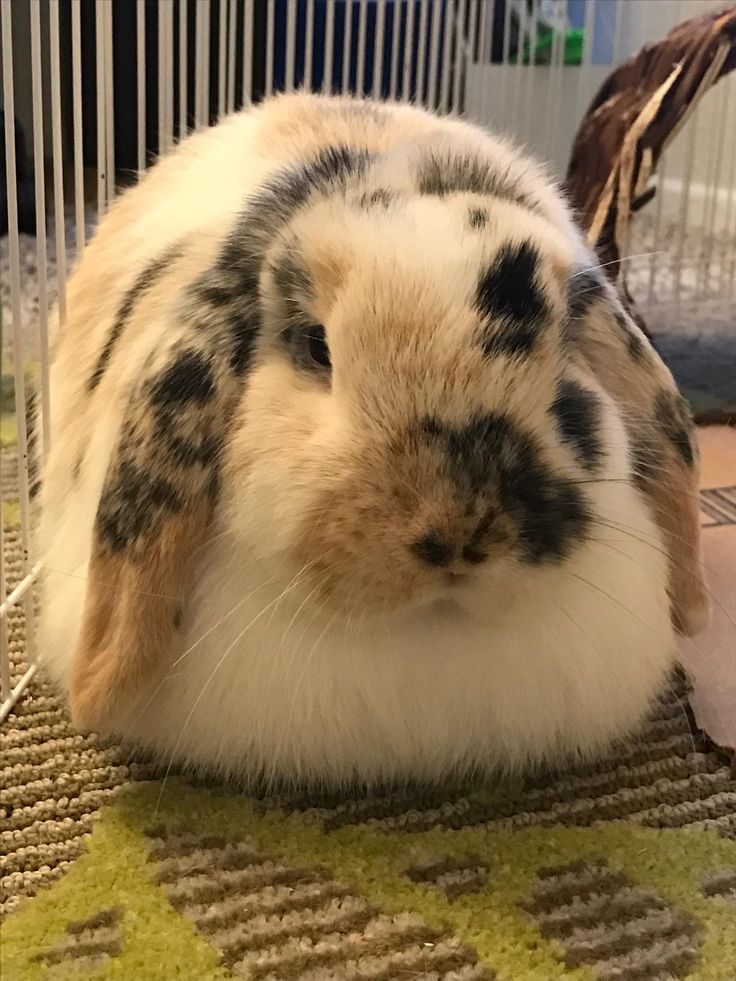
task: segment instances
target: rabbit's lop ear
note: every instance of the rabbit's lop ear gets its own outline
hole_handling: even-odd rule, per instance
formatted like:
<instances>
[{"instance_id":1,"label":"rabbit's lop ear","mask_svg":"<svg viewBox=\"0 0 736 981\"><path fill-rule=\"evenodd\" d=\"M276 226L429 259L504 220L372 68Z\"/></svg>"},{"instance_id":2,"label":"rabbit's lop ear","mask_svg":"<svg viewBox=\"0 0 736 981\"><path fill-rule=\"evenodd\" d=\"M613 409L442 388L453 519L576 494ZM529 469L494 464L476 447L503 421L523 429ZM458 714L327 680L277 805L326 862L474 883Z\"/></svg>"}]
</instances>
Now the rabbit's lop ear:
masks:
<instances>
[{"instance_id":1,"label":"rabbit's lop ear","mask_svg":"<svg viewBox=\"0 0 736 981\"><path fill-rule=\"evenodd\" d=\"M678 391L673 378L648 339L623 306L617 293L598 270L574 270L569 282L569 318L567 331L571 348L585 360L611 397L619 404L627 428L634 480L649 502L654 517L660 528L669 557L669 590L673 622L678 632L690 636L702 631L708 620L709 604L702 563L700 532L698 447L689 407Z\"/></svg>"},{"instance_id":2,"label":"rabbit's lop ear","mask_svg":"<svg viewBox=\"0 0 736 981\"><path fill-rule=\"evenodd\" d=\"M204 543L217 492L219 459L225 423L221 392L211 363L202 352L184 345L166 352L156 366L149 366L130 400L119 437L109 463L95 521L82 626L71 672L70 703L75 724L92 727L130 710L145 689L170 665L177 650L183 602L198 549Z\"/></svg>"}]
</instances>

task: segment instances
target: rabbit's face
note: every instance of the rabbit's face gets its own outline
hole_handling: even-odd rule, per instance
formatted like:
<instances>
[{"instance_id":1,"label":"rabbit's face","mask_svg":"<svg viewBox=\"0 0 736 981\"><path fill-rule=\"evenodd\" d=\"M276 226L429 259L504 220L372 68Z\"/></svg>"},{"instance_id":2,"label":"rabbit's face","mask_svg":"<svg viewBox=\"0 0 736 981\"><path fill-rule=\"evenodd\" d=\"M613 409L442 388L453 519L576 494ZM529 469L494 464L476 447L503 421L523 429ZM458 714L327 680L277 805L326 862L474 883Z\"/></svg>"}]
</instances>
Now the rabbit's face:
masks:
<instances>
[{"instance_id":1,"label":"rabbit's face","mask_svg":"<svg viewBox=\"0 0 736 981\"><path fill-rule=\"evenodd\" d=\"M566 315L570 257L546 223L511 203L498 202L492 214L471 199L397 199L379 190L358 197L323 201L299 216L270 246L261 275L262 333L232 447L230 520L255 553L285 561L290 574L302 573L314 595L346 608L390 608L455 593L503 563L534 564L564 562L587 536L592 518L583 480L603 468L602 404L595 393L562 376L565 367L562 328Z\"/></svg>"}]
</instances>

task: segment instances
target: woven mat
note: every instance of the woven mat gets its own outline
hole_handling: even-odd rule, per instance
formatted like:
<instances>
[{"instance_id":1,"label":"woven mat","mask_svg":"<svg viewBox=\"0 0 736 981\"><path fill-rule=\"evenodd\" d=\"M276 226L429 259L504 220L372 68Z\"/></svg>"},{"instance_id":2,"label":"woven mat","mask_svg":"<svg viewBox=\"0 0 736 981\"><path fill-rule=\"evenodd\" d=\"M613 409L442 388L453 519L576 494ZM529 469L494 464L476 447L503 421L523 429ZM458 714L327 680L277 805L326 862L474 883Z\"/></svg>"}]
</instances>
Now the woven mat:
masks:
<instances>
[{"instance_id":1,"label":"woven mat","mask_svg":"<svg viewBox=\"0 0 736 981\"><path fill-rule=\"evenodd\" d=\"M289 797L257 799L175 777L163 782L152 769L130 762L121 748L73 732L63 706L43 678L38 676L2 730L2 801L3 977L17 981L36 978L213 979L416 979L453 981L573 978L628 979L736 979L736 783L725 760L694 727L682 678L675 678L643 731L600 764L489 788L463 787L336 799ZM14 675L24 671L25 621L20 607L8 619ZM5 525L5 567L11 586L20 576L21 552L17 528Z\"/></svg>"}]
</instances>

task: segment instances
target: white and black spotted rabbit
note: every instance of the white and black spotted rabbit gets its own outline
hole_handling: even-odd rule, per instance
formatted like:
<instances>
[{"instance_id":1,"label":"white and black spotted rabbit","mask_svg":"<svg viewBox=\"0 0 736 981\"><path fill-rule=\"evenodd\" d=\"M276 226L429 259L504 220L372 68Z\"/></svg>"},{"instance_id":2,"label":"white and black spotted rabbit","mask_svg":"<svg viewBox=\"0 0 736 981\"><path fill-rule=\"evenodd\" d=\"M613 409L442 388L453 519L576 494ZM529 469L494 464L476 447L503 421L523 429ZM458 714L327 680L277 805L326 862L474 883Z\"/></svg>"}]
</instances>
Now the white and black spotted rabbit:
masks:
<instances>
[{"instance_id":1,"label":"white and black spotted rabbit","mask_svg":"<svg viewBox=\"0 0 736 981\"><path fill-rule=\"evenodd\" d=\"M54 445L44 474L42 534L46 566L42 642L50 669L67 690L76 723L115 732L178 761L252 778L262 775L322 782L427 779L597 750L638 724L672 664L676 629L694 633L707 611L699 559L696 458L688 416L667 370L603 278L554 186L532 163L476 128L407 107L295 95L273 100L186 141L119 200L104 220L68 287L68 320L59 333L52 379Z\"/></svg>"}]
</instances>

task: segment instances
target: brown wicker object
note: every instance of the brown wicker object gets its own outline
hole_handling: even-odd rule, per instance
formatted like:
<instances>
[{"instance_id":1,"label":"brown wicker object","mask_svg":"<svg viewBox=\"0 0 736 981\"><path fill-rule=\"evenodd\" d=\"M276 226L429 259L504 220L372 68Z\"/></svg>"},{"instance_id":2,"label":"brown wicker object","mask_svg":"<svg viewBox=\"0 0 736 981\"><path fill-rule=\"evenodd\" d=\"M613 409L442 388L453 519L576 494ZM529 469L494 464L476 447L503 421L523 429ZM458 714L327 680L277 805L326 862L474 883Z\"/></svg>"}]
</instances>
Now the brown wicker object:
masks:
<instances>
[{"instance_id":1,"label":"brown wicker object","mask_svg":"<svg viewBox=\"0 0 736 981\"><path fill-rule=\"evenodd\" d=\"M631 215L654 195L656 189L648 185L663 150L679 132L703 95L715 82L736 67L736 5L717 12L710 12L680 24L660 42L649 44L613 72L603 84L586 113L574 141L566 181L568 193L592 244L611 278L617 280L622 241Z\"/></svg>"}]
</instances>

